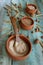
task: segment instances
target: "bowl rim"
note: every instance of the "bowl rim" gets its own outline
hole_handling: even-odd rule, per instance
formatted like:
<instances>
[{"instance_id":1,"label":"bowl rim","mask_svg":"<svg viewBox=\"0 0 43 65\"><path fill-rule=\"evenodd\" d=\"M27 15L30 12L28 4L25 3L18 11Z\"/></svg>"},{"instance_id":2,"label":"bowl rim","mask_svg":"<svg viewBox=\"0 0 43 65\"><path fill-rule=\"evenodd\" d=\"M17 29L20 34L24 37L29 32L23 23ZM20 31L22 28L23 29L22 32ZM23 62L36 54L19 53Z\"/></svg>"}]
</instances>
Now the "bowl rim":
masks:
<instances>
[{"instance_id":1,"label":"bowl rim","mask_svg":"<svg viewBox=\"0 0 43 65\"><path fill-rule=\"evenodd\" d=\"M37 9L37 6L34 4L27 4L27 7L29 10L33 10L33 11ZM29 6L34 6L36 8L34 10L29 8L28 7Z\"/></svg>"},{"instance_id":2,"label":"bowl rim","mask_svg":"<svg viewBox=\"0 0 43 65\"><path fill-rule=\"evenodd\" d=\"M32 22L32 24L28 26L24 24L24 25L28 27L34 24L34 22L32 18L28 16L24 16L24 18L23 16L21 20L22 24L23 24L22 20L25 19L30 19Z\"/></svg>"}]
</instances>

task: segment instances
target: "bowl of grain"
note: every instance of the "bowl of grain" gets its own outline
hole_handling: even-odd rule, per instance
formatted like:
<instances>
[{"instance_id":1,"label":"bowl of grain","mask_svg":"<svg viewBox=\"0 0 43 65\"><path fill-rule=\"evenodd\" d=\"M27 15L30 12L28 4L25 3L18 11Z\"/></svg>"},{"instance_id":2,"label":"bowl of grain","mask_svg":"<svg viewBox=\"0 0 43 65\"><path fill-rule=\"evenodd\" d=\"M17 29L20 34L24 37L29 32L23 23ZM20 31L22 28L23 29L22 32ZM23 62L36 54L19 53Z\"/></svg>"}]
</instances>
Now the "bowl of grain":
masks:
<instances>
[{"instance_id":1,"label":"bowl of grain","mask_svg":"<svg viewBox=\"0 0 43 65\"><path fill-rule=\"evenodd\" d=\"M13 35L8 38L6 45L6 50L9 56L14 60L22 60L26 59L29 55L32 49L31 42L27 39L29 38L27 38L23 35L22 34L18 36L26 43L24 45L23 43L18 45L18 46L15 48L19 50L19 52L23 51L21 50L23 46L23 50L25 50L25 52L23 54L19 53L16 52L14 45L15 43L14 42L16 38L16 35Z\"/></svg>"},{"instance_id":2,"label":"bowl of grain","mask_svg":"<svg viewBox=\"0 0 43 65\"><path fill-rule=\"evenodd\" d=\"M34 26L34 22L32 18L28 16L25 16L21 19L20 24L21 28L25 29L26 30L31 30Z\"/></svg>"},{"instance_id":3,"label":"bowl of grain","mask_svg":"<svg viewBox=\"0 0 43 65\"><path fill-rule=\"evenodd\" d=\"M34 15L37 11L37 6L34 4L27 4L26 7L26 12L31 15Z\"/></svg>"}]
</instances>

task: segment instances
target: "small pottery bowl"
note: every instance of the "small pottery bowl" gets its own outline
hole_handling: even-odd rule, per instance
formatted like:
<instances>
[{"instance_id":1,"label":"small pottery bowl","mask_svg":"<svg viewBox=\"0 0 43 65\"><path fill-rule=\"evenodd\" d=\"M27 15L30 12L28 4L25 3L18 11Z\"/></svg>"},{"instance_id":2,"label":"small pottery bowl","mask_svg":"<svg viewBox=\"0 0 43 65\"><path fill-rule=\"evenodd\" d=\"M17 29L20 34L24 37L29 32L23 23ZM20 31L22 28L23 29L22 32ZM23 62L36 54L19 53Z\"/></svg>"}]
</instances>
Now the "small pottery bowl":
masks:
<instances>
[{"instance_id":1,"label":"small pottery bowl","mask_svg":"<svg viewBox=\"0 0 43 65\"><path fill-rule=\"evenodd\" d=\"M24 29L26 30L30 30L34 27L34 23L33 19L28 16L24 16L21 20L20 22L20 26Z\"/></svg>"},{"instance_id":2,"label":"small pottery bowl","mask_svg":"<svg viewBox=\"0 0 43 65\"><path fill-rule=\"evenodd\" d=\"M23 35L19 35L20 38L24 41L25 41L26 45L27 43L28 45L29 50L28 51L25 55L21 56L15 56L9 48L10 43L9 42L17 37L15 36L17 35L12 35L12 36L8 38L6 45L6 50L9 56L14 60L22 60L26 59L29 55L31 51L32 48L31 43L28 39L29 38L27 38Z\"/></svg>"},{"instance_id":3,"label":"small pottery bowl","mask_svg":"<svg viewBox=\"0 0 43 65\"><path fill-rule=\"evenodd\" d=\"M37 11L37 9L36 5L32 4L27 4L26 8L26 12L31 15L34 15Z\"/></svg>"}]
</instances>

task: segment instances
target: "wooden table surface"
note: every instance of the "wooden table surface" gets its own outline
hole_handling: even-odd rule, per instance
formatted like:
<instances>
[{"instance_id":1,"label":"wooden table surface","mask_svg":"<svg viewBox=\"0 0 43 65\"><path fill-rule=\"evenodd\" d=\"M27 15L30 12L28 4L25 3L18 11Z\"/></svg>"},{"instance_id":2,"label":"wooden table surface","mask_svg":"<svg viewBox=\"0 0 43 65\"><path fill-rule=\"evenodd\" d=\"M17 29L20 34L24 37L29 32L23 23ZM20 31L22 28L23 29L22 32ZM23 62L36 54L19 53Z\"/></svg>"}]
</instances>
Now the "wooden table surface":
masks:
<instances>
[{"instance_id":1,"label":"wooden table surface","mask_svg":"<svg viewBox=\"0 0 43 65\"><path fill-rule=\"evenodd\" d=\"M40 39L40 36L43 35L43 34L39 32L35 33L32 34L31 31L27 31L22 29L21 28L19 32L21 35L21 33L25 35L25 36L29 36L30 38L31 43L32 41L32 51L28 58L26 60L20 61L16 61L11 59L8 55L5 48L6 42L11 32L12 32L12 35L14 33L13 28L11 24L10 20L6 13L6 12L3 7L7 4L10 4L11 6L11 1L14 3L18 3L17 4L21 3L24 8L27 1L27 3L32 3L36 4L38 8L41 12L43 14L43 0L4 0L0 0L0 52L1 50L0 57L0 65L43 65L43 52L42 54L43 49L41 48L40 44L35 45L34 43L33 45L33 40L37 38ZM43 26L43 15L38 17L36 18L41 21L42 22L38 23L34 22L34 29L36 26L36 24L41 24L39 25ZM34 17L32 17L35 22L36 19L35 15ZM23 13L22 11L21 14L25 15L24 11ZM43 31L43 28L41 28L42 29ZM43 42L43 39L41 39L42 40ZM19 25L19 24L18 23L18 25Z\"/></svg>"}]
</instances>

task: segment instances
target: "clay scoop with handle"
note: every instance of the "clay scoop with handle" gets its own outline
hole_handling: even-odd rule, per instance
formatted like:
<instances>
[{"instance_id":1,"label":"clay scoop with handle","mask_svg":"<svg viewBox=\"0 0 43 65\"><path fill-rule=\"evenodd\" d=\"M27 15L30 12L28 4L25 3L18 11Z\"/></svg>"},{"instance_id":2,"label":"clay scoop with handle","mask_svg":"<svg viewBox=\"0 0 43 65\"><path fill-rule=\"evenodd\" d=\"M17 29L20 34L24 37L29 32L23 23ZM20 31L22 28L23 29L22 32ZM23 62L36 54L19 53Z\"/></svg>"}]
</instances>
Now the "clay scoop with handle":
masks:
<instances>
[{"instance_id":1,"label":"clay scoop with handle","mask_svg":"<svg viewBox=\"0 0 43 65\"><path fill-rule=\"evenodd\" d=\"M13 26L14 30L16 34L16 39L14 45L15 48L17 52L22 54L27 50L23 48L26 48L22 46L24 45L25 47L25 42L20 39L17 26L16 23L16 18L13 16L10 17L11 21L11 22ZM17 48L18 45L19 48ZM23 43L23 44L22 45L22 43ZM20 47L21 47L21 48L20 49ZM21 50L21 51L20 52L20 50Z\"/></svg>"}]
</instances>

